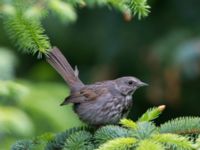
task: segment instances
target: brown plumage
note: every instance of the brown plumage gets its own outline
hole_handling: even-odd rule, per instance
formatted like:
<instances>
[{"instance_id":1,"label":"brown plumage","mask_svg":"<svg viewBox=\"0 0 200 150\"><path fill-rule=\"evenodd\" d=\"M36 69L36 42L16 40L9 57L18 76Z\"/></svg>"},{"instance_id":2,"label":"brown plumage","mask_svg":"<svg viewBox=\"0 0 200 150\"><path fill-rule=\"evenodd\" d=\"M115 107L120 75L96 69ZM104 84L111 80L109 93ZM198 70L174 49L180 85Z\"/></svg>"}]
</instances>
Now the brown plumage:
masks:
<instances>
[{"instance_id":1,"label":"brown plumage","mask_svg":"<svg viewBox=\"0 0 200 150\"><path fill-rule=\"evenodd\" d=\"M66 59L63 55L58 48L54 47L51 52L46 55L46 59L49 64L60 74L69 86L71 91L70 95L67 97L61 105L64 105L69 103L73 103L75 112L76 112L81 120L91 125L95 125L112 124L118 123L121 118L126 117L132 105L132 95L138 88L142 86L146 86L147 84L134 77L129 76L127 77L122 77L117 79L94 83L95 84L86 85L80 80L78 76L78 72L77 67L74 71Z\"/></svg>"}]
</instances>

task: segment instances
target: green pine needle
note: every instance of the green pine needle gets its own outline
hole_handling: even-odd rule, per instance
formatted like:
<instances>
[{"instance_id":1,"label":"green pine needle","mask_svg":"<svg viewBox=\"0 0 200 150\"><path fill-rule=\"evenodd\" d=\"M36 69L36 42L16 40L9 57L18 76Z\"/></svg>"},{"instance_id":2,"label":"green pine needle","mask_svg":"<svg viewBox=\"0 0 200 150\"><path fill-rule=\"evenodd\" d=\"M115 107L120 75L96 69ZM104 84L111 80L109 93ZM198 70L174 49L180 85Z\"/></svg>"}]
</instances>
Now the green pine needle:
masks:
<instances>
[{"instance_id":1,"label":"green pine needle","mask_svg":"<svg viewBox=\"0 0 200 150\"><path fill-rule=\"evenodd\" d=\"M178 135L174 134L167 133L165 134L156 134L151 137L151 139L157 142L165 144L167 149L173 148L177 148L187 150L192 150L194 147L192 142L188 140L188 138Z\"/></svg>"},{"instance_id":2,"label":"green pine needle","mask_svg":"<svg viewBox=\"0 0 200 150\"><path fill-rule=\"evenodd\" d=\"M121 119L120 122L121 125L128 128L132 129L136 129L137 128L137 124L133 121L129 119Z\"/></svg>"},{"instance_id":3,"label":"green pine needle","mask_svg":"<svg viewBox=\"0 0 200 150\"><path fill-rule=\"evenodd\" d=\"M123 138L118 138L111 140L110 140L103 144L97 149L95 150L127 150L133 146L137 141L137 139L129 137L121 137Z\"/></svg>"},{"instance_id":4,"label":"green pine needle","mask_svg":"<svg viewBox=\"0 0 200 150\"><path fill-rule=\"evenodd\" d=\"M5 26L10 38L19 48L21 50L26 53L30 53L34 54L38 52L39 55L38 55L40 58L41 54L44 54L48 52L51 46L50 45L48 37L44 34L44 30L41 26L40 23L34 20L26 18L22 15L23 14L19 12L15 15L11 16L5 20Z\"/></svg>"},{"instance_id":5,"label":"green pine needle","mask_svg":"<svg viewBox=\"0 0 200 150\"><path fill-rule=\"evenodd\" d=\"M164 146L159 143L154 141L151 139L146 139L141 141L140 141L137 148L135 149L138 150L148 150L146 149L151 150L164 150Z\"/></svg>"},{"instance_id":6,"label":"green pine needle","mask_svg":"<svg viewBox=\"0 0 200 150\"><path fill-rule=\"evenodd\" d=\"M36 137L33 141L37 143L38 141L38 143L43 142L50 141L54 139L55 138L55 134L51 133L45 133L41 135Z\"/></svg>"},{"instance_id":7,"label":"green pine needle","mask_svg":"<svg viewBox=\"0 0 200 150\"><path fill-rule=\"evenodd\" d=\"M64 147L66 139L71 135L77 132L87 130L89 129L85 127L75 127L73 128L66 130L68 131L62 132L61 132L56 135L55 136L52 140L49 140L45 148L45 150L49 150L62 149Z\"/></svg>"},{"instance_id":8,"label":"green pine needle","mask_svg":"<svg viewBox=\"0 0 200 150\"><path fill-rule=\"evenodd\" d=\"M72 134L66 139L65 143L64 150L93 150L94 148L94 146L91 141L92 141L92 134L90 132L86 131L80 131L78 132L77 132L73 134Z\"/></svg>"},{"instance_id":9,"label":"green pine needle","mask_svg":"<svg viewBox=\"0 0 200 150\"><path fill-rule=\"evenodd\" d=\"M149 11L150 7L147 3L147 0L131 0L131 8L133 12L134 15L138 15L138 17L139 21L142 17L147 17L150 11L150 9Z\"/></svg>"},{"instance_id":10,"label":"green pine needle","mask_svg":"<svg viewBox=\"0 0 200 150\"><path fill-rule=\"evenodd\" d=\"M128 137L132 136L132 133L127 129L117 126L112 125L109 125L105 126L101 128L96 131L94 137L96 142L100 144L105 142L109 140L121 137Z\"/></svg>"},{"instance_id":11,"label":"green pine needle","mask_svg":"<svg viewBox=\"0 0 200 150\"><path fill-rule=\"evenodd\" d=\"M149 138L151 135L156 134L158 133L158 129L157 128L153 123L149 122L138 122L137 125L137 129L135 130L131 130L132 132L132 136L136 137L138 139L142 139L140 140L144 139Z\"/></svg>"},{"instance_id":12,"label":"green pine needle","mask_svg":"<svg viewBox=\"0 0 200 150\"><path fill-rule=\"evenodd\" d=\"M161 106L148 109L138 120L139 122L146 121L151 121L157 118L162 112L165 108L165 105L161 105Z\"/></svg>"},{"instance_id":13,"label":"green pine needle","mask_svg":"<svg viewBox=\"0 0 200 150\"><path fill-rule=\"evenodd\" d=\"M26 53L30 53L33 54L38 53L38 57L40 57L44 54L48 53L51 48L50 42L48 37L44 34L44 30L41 25L40 20L49 13L45 10L50 10L59 17L61 21L65 23L72 22L76 21L77 17L76 11L75 11L77 4L84 6L88 4L91 6L92 4L96 4L100 6L102 5L112 7L122 12L127 20L131 19L132 14L137 15L139 19L148 15L150 6L147 5L147 0L127 0L123 1L117 0L97 0L93 1L89 0L70 0L66 2L59 0L52 0L44 1L41 3L37 1L16 0L9 3L2 3L0 7L0 12L4 17L4 24L9 36L15 44L21 50Z\"/></svg>"},{"instance_id":14,"label":"green pine needle","mask_svg":"<svg viewBox=\"0 0 200 150\"><path fill-rule=\"evenodd\" d=\"M200 117L179 117L181 118L177 118L167 122L163 124L161 124L160 129L159 129L161 133L168 133L185 134L200 134Z\"/></svg>"},{"instance_id":15,"label":"green pine needle","mask_svg":"<svg viewBox=\"0 0 200 150\"><path fill-rule=\"evenodd\" d=\"M32 149L34 145L32 141L30 140L22 140L18 141L14 144L11 146L11 150L31 150Z\"/></svg>"},{"instance_id":16,"label":"green pine needle","mask_svg":"<svg viewBox=\"0 0 200 150\"><path fill-rule=\"evenodd\" d=\"M48 133L38 137L31 141L29 140L19 141L12 146L12 150L20 150L31 149L40 147L43 148L46 143L45 150L80 150L78 149L85 150L122 150L134 149L139 150L159 150L170 149L191 150L200 148L200 136L198 136L198 129L200 118L198 117L187 117L176 119L165 124L166 128L162 127L163 125L159 128L155 126L152 122L143 121L139 121L136 123L131 120L123 119L119 122L126 128L114 125L107 125L100 128L94 133L90 128L83 127L75 128L70 129L55 136ZM169 131L175 129L170 126L178 126L179 130L180 131L180 128L183 128L185 134L197 135L189 137L187 136L182 136L178 134L173 134ZM154 118L157 113L153 112L157 109L161 112L164 110L165 106L158 106L160 107L150 109L147 112L154 114L149 118ZM149 120L148 116L145 120ZM163 130L167 128L169 130ZM184 133L180 132L178 133Z\"/></svg>"}]
</instances>

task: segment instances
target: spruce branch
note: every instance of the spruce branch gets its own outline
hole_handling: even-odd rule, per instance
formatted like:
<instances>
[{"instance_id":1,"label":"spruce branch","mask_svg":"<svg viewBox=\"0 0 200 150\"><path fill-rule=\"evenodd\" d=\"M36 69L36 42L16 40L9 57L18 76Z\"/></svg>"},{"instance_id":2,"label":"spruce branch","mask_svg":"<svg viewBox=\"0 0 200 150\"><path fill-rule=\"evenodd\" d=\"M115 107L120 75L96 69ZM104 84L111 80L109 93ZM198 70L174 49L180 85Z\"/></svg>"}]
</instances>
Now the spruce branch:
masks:
<instances>
[{"instance_id":1,"label":"spruce branch","mask_svg":"<svg viewBox=\"0 0 200 150\"><path fill-rule=\"evenodd\" d=\"M181 117L179 118L173 119L163 124L161 124L159 129L161 133L173 133L186 135L189 134L200 134L200 117Z\"/></svg>"},{"instance_id":2,"label":"spruce branch","mask_svg":"<svg viewBox=\"0 0 200 150\"><path fill-rule=\"evenodd\" d=\"M54 138L53 139L48 141L45 147L45 150L51 150L58 149L58 150L63 148L64 144L65 141L68 135L67 136L66 132L63 132L56 134Z\"/></svg>"},{"instance_id":3,"label":"spruce branch","mask_svg":"<svg viewBox=\"0 0 200 150\"><path fill-rule=\"evenodd\" d=\"M126 20L130 20L132 14L137 15L139 19L148 15L149 11L149 7L146 0L93 0L95 1L87 0L71 0L67 1L59 0L47 0L35 1L18 0L14 1L10 1L9 3L1 2L0 7L0 14L4 16L3 19L4 19L5 29L7 30L8 34L11 39L19 49L24 52L33 54L38 53L38 57L40 57L44 54L48 53L51 47L48 36L45 35L44 30L41 25L41 20L47 15L49 10L58 16L62 22L67 23L76 21L77 17L76 10L77 5L83 6L87 5L87 4L91 6L95 4L102 6L110 6L120 11L124 14Z\"/></svg>"},{"instance_id":4,"label":"spruce branch","mask_svg":"<svg viewBox=\"0 0 200 150\"><path fill-rule=\"evenodd\" d=\"M150 7L147 3L147 0L131 0L131 4L130 5L132 6L130 6L132 10L134 15L138 15L138 17L139 21L142 17L147 17L150 11L150 9L149 11Z\"/></svg>"},{"instance_id":5,"label":"spruce branch","mask_svg":"<svg viewBox=\"0 0 200 150\"><path fill-rule=\"evenodd\" d=\"M92 137L93 137L91 133L87 131L77 131L79 132L75 132L75 133L70 135L66 140L65 143L64 150L77 150L81 149L82 150L93 150L94 148L94 146L92 142L90 141L92 141Z\"/></svg>"},{"instance_id":6,"label":"spruce branch","mask_svg":"<svg viewBox=\"0 0 200 150\"><path fill-rule=\"evenodd\" d=\"M76 149L91 150L107 150L105 149L114 150L126 150L130 149L143 150L157 150L172 149L191 150L200 148L200 138L179 135L170 133L170 129L172 132L174 128L166 128L169 130L163 130L166 132L162 132L161 128L156 127L155 124L150 121L139 121L135 123L134 121L127 119L123 119L119 122L124 126L122 127L115 125L107 125L100 128L93 133L89 128L84 127L74 128L70 129L65 132L60 133L55 136L52 134L45 134L41 136L37 137L31 141L29 140L24 141L20 141L13 145L12 148L15 150L21 149L19 150L24 150L24 148L32 149L42 145L44 148L44 144L47 143L45 150L72 150ZM177 126L177 124L181 124L179 128L184 124L187 127L183 130L185 134L186 128L190 129L186 134L193 134L197 135L198 133L193 132L189 132L194 126L197 132L196 128L199 123L199 117L187 117L173 120L170 122L166 123L168 127ZM165 106L160 106L156 108L149 109L150 114L155 114L149 116L155 116L153 117L147 117L147 120L152 120L148 118L154 118L157 113L151 113L158 109L161 113L164 110ZM15 149L14 148L19 148Z\"/></svg>"},{"instance_id":7,"label":"spruce branch","mask_svg":"<svg viewBox=\"0 0 200 150\"><path fill-rule=\"evenodd\" d=\"M193 143L191 141L190 142L188 138L178 135L174 134L167 133L165 134L158 134L152 135L151 139L154 141L165 144L166 145L166 149L175 148L177 148L187 150L192 150L194 147Z\"/></svg>"},{"instance_id":8,"label":"spruce branch","mask_svg":"<svg viewBox=\"0 0 200 150\"><path fill-rule=\"evenodd\" d=\"M125 15L125 19L128 21L130 20L132 15L137 16L139 20L142 18L147 17L150 11L150 7L147 3L147 0L102 0L95 0L93 1L89 0L85 0L87 6L87 3L90 6L98 5L99 6L108 6L110 8L115 8L117 10L121 12Z\"/></svg>"},{"instance_id":9,"label":"spruce branch","mask_svg":"<svg viewBox=\"0 0 200 150\"><path fill-rule=\"evenodd\" d=\"M134 130L137 128L137 124L133 121L129 119L124 119L126 118L120 120L120 124L124 127L131 128L129 129L134 129Z\"/></svg>"},{"instance_id":10,"label":"spruce branch","mask_svg":"<svg viewBox=\"0 0 200 150\"><path fill-rule=\"evenodd\" d=\"M36 138L33 139L34 144L35 143L39 143L46 142L53 140L55 138L55 134L51 133L45 133L41 135L36 137Z\"/></svg>"},{"instance_id":11,"label":"spruce branch","mask_svg":"<svg viewBox=\"0 0 200 150\"><path fill-rule=\"evenodd\" d=\"M36 52L40 52L38 56L41 57L41 54L46 54L49 50L51 46L50 45L48 37L44 34L44 30L41 26L39 22L36 21L31 19L25 18L21 12L17 12L17 14L6 19L5 20L5 27L7 31L9 36L14 43L19 47L19 49L26 53L30 53L35 54Z\"/></svg>"},{"instance_id":12,"label":"spruce branch","mask_svg":"<svg viewBox=\"0 0 200 150\"><path fill-rule=\"evenodd\" d=\"M139 122L146 121L151 121L155 119L162 113L165 108L165 105L162 105L160 106L148 109L138 120Z\"/></svg>"},{"instance_id":13,"label":"spruce branch","mask_svg":"<svg viewBox=\"0 0 200 150\"><path fill-rule=\"evenodd\" d=\"M137 125L137 129L135 130L131 130L132 136L136 137L136 138L141 140L144 139L149 138L151 135L156 134L158 133L158 129L157 128L153 123L149 122L138 122Z\"/></svg>"},{"instance_id":14,"label":"spruce branch","mask_svg":"<svg viewBox=\"0 0 200 150\"><path fill-rule=\"evenodd\" d=\"M129 137L120 137L122 138L118 138L111 140L110 140L100 146L99 148L95 149L96 150L126 150L132 147L137 141L137 139Z\"/></svg>"},{"instance_id":15,"label":"spruce branch","mask_svg":"<svg viewBox=\"0 0 200 150\"><path fill-rule=\"evenodd\" d=\"M89 130L88 128L84 127L76 127L72 128L67 130L68 131L57 133L59 134L56 134L52 140L49 140L45 148L45 150L49 150L62 149L64 147L66 139L71 135L75 133L80 131Z\"/></svg>"},{"instance_id":16,"label":"spruce branch","mask_svg":"<svg viewBox=\"0 0 200 150\"><path fill-rule=\"evenodd\" d=\"M32 150L34 145L32 141L30 140L21 140L19 141L18 141L14 144L11 146L11 150Z\"/></svg>"},{"instance_id":17,"label":"spruce branch","mask_svg":"<svg viewBox=\"0 0 200 150\"><path fill-rule=\"evenodd\" d=\"M105 126L97 130L94 135L95 141L100 144L105 142L109 140L121 137L131 137L132 135L132 133L127 129L117 126L112 125L108 125L106 126Z\"/></svg>"},{"instance_id":18,"label":"spruce branch","mask_svg":"<svg viewBox=\"0 0 200 150\"><path fill-rule=\"evenodd\" d=\"M155 140L150 139L146 139L144 140L143 140L139 142L137 147L136 150L148 150L146 149L151 150L164 150L165 149L163 145L159 143L154 141Z\"/></svg>"}]
</instances>

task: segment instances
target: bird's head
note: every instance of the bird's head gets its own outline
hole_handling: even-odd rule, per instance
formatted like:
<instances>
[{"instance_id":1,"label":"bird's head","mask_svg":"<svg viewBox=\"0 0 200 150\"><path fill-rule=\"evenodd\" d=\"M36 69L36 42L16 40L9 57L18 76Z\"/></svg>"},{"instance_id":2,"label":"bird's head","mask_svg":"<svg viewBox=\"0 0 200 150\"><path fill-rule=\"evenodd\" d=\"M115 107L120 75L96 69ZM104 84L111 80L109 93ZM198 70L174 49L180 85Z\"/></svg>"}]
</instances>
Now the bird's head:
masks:
<instances>
[{"instance_id":1,"label":"bird's head","mask_svg":"<svg viewBox=\"0 0 200 150\"><path fill-rule=\"evenodd\" d=\"M116 81L116 86L118 87L116 87L121 93L122 94L126 96L127 95L132 95L136 90L137 89L144 86L148 86L148 84L143 82L137 78L136 77L128 76L129 77L124 77L118 78L114 81Z\"/></svg>"}]
</instances>

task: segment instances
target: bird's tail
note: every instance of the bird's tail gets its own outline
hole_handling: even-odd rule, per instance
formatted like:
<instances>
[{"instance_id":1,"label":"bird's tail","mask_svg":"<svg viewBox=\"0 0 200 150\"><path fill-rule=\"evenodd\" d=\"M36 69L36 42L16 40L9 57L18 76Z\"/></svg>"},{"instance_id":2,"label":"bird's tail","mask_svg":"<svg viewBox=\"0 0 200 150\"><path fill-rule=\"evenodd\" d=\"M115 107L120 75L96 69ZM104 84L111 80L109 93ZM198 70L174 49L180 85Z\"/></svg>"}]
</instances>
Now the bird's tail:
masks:
<instances>
[{"instance_id":1,"label":"bird's tail","mask_svg":"<svg viewBox=\"0 0 200 150\"><path fill-rule=\"evenodd\" d=\"M61 52L57 47L53 47L53 49L47 54L46 55L46 59L49 64L58 72L70 87L71 88L73 88L75 86L82 86L83 84L81 80L80 80L78 76L78 71L76 67L74 71L69 63Z\"/></svg>"}]
</instances>

